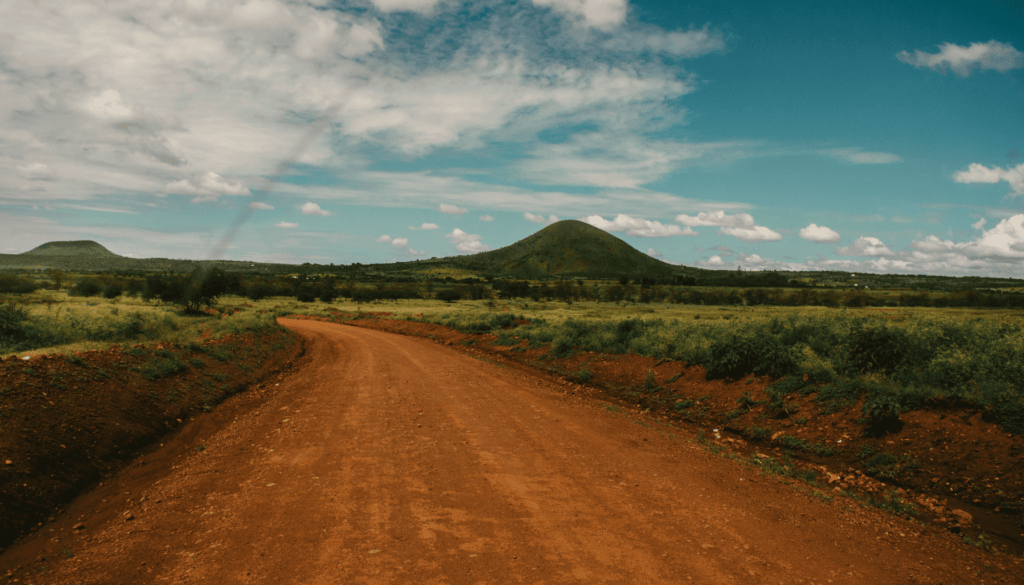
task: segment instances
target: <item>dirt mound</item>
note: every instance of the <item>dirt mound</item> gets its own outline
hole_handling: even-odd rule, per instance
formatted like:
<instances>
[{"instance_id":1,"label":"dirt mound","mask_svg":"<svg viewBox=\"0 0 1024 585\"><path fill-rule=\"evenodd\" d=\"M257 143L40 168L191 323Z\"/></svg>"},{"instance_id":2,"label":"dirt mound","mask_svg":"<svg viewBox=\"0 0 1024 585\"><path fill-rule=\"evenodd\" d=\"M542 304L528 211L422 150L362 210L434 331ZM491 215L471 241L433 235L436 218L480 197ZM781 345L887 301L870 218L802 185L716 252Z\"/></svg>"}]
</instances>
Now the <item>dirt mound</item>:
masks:
<instances>
[{"instance_id":1,"label":"dirt mound","mask_svg":"<svg viewBox=\"0 0 1024 585\"><path fill-rule=\"evenodd\" d=\"M0 549L9 545L20 533L51 515L85 489L130 461L141 448L177 428L187 418L210 409L217 403L281 367L302 349L289 332L279 330L261 334L233 335L184 347L167 344L85 352L73 356L45 355L26 360L14 357L0 363L0 494L4 506L0 519Z\"/></svg>"}]
</instances>

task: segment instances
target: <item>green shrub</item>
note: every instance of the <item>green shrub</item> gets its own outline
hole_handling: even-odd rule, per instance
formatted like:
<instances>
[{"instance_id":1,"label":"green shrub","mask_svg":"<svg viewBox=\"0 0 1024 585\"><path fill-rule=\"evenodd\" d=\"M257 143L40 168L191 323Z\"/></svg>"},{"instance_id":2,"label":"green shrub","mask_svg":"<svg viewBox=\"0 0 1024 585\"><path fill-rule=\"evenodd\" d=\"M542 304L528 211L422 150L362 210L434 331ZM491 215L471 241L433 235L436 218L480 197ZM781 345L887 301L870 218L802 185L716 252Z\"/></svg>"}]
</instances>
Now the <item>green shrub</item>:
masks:
<instances>
[{"instance_id":1,"label":"green shrub","mask_svg":"<svg viewBox=\"0 0 1024 585\"><path fill-rule=\"evenodd\" d=\"M0 273L0 293L31 293L38 289L39 287L36 281L31 279L20 276Z\"/></svg>"},{"instance_id":2,"label":"green shrub","mask_svg":"<svg viewBox=\"0 0 1024 585\"><path fill-rule=\"evenodd\" d=\"M879 435L899 429L900 425L899 416L902 411L902 406L899 395L890 388L875 388L865 400L862 411L865 417L869 422L869 434Z\"/></svg>"},{"instance_id":3,"label":"green shrub","mask_svg":"<svg viewBox=\"0 0 1024 585\"><path fill-rule=\"evenodd\" d=\"M91 297L100 295L103 291L105 287L97 278L87 277L79 280L74 286L69 289L69 294L73 296Z\"/></svg>"},{"instance_id":4,"label":"green shrub","mask_svg":"<svg viewBox=\"0 0 1024 585\"><path fill-rule=\"evenodd\" d=\"M297 300L304 303L314 302L316 299L316 293L311 287L303 285L298 288L295 295Z\"/></svg>"},{"instance_id":5,"label":"green shrub","mask_svg":"<svg viewBox=\"0 0 1024 585\"><path fill-rule=\"evenodd\" d=\"M580 367L579 371L577 372L576 377L580 380L585 382L590 380L593 376L593 372L585 365Z\"/></svg>"},{"instance_id":6,"label":"green shrub","mask_svg":"<svg viewBox=\"0 0 1024 585\"><path fill-rule=\"evenodd\" d=\"M439 300L443 301L447 303L451 303L456 301L461 300L462 296L459 292L453 289L445 289L436 293L435 297Z\"/></svg>"},{"instance_id":7,"label":"green shrub","mask_svg":"<svg viewBox=\"0 0 1024 585\"><path fill-rule=\"evenodd\" d=\"M815 402L824 407L824 413L829 414L843 410L852 406L858 402L860 398L861 386L857 380L849 380L839 383L829 384L820 388L815 398Z\"/></svg>"},{"instance_id":8,"label":"green shrub","mask_svg":"<svg viewBox=\"0 0 1024 585\"><path fill-rule=\"evenodd\" d=\"M737 378L749 373L760 375L766 374L776 378L795 372L796 364L792 350L781 343L776 337L769 335L760 335L755 332L750 332L754 334L734 334L725 339L714 342L710 348L710 358L705 365L708 378Z\"/></svg>"}]
</instances>

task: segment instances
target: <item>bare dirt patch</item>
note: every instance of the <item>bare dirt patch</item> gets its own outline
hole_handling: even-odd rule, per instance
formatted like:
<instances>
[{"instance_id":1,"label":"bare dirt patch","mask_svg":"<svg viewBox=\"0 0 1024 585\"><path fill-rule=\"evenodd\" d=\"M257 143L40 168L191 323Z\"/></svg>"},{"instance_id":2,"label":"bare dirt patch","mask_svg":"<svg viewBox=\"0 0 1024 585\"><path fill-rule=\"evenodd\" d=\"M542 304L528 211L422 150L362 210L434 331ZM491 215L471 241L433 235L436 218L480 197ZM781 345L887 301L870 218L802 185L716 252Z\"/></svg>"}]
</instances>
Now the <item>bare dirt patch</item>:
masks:
<instances>
[{"instance_id":1,"label":"bare dirt patch","mask_svg":"<svg viewBox=\"0 0 1024 585\"><path fill-rule=\"evenodd\" d=\"M68 355L42 355L26 360L14 356L0 362L0 495L3 512L0 516L0 549L9 546L17 536L59 514L61 508L82 492L120 469L156 440L177 430L192 417L211 410L215 405L287 364L302 348L289 333L279 330L260 335L249 333L224 337L185 347L168 344L144 345Z\"/></svg>"}]
</instances>

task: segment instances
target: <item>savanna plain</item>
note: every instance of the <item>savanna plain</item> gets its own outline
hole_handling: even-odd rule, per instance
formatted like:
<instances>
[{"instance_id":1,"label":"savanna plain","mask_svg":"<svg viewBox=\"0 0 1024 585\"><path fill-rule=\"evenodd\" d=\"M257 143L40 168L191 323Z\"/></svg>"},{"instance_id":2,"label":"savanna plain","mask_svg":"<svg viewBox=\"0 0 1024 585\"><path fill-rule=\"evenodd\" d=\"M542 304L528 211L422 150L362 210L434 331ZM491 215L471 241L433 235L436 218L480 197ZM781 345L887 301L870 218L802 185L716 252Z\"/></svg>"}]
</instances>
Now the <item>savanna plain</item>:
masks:
<instances>
[{"instance_id":1,"label":"savanna plain","mask_svg":"<svg viewBox=\"0 0 1024 585\"><path fill-rule=\"evenodd\" d=\"M989 306L980 295L710 288L607 281L527 282L440 279L428 286L316 281L289 294L259 281L232 291L213 289L190 305L167 282L66 275L64 286L5 294L0 309L0 504L0 575L12 583L166 582L713 583L946 583L1021 582L1024 557L1024 327L1020 308Z\"/></svg>"}]
</instances>

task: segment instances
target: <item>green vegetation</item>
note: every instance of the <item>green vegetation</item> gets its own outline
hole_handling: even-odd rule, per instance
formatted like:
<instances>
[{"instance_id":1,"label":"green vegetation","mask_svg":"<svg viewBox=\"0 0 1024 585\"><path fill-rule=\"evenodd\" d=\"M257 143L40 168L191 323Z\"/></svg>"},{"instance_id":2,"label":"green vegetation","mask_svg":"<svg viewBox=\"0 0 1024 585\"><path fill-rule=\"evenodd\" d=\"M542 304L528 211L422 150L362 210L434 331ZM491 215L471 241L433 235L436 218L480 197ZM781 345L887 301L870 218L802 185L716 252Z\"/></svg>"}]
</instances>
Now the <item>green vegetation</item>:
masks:
<instances>
[{"instance_id":1,"label":"green vegetation","mask_svg":"<svg viewBox=\"0 0 1024 585\"><path fill-rule=\"evenodd\" d=\"M41 292L19 298L23 303L0 302L0 355L45 349L67 352L106 348L112 343L134 344L155 341L189 344L204 336L219 337L227 334L260 331L276 326L274 321L275 313L249 310L228 313L189 315L179 312L176 307L149 301L122 297L111 301L94 302L86 298L67 296L61 293ZM162 371L173 366L164 365L151 371L147 376L163 377ZM225 358L212 348L209 355L217 359ZM129 348L128 353L147 353L144 349Z\"/></svg>"},{"instance_id":2,"label":"green vegetation","mask_svg":"<svg viewBox=\"0 0 1024 585\"><path fill-rule=\"evenodd\" d=\"M515 320L478 308L456 312L428 313L414 319L442 324L464 331L481 332L495 331L525 320L513 330L517 339L549 344L552 356L565 357L580 351L638 355L702 365L711 377L736 377L751 374L782 378L769 388L770 405L780 417L796 412L785 400L795 394L816 394L815 400L827 414L860 405L870 432L881 433L898 428L900 414L911 410L960 403L974 403L1011 433L1024 434L1024 333L1019 320L1013 316L964 319L953 313L912 314L891 320L868 317L839 309L788 313L737 311L738 320L634 317L638 311L591 304L552 311L539 308ZM664 306L658 313L685 316L685 308L677 310Z\"/></svg>"}]
</instances>

